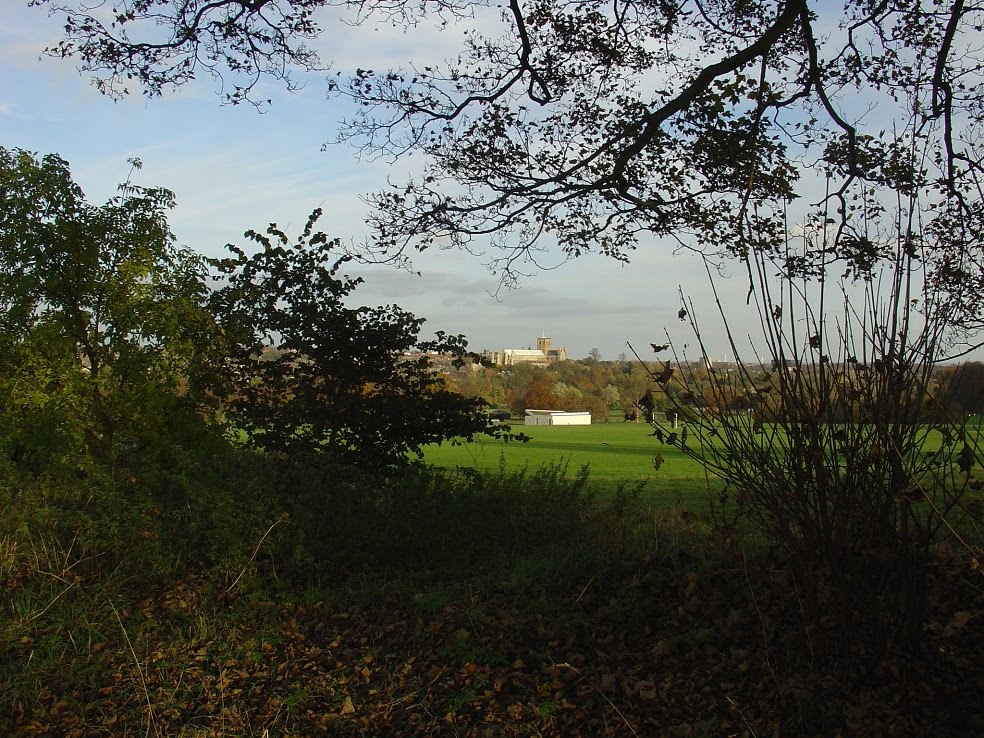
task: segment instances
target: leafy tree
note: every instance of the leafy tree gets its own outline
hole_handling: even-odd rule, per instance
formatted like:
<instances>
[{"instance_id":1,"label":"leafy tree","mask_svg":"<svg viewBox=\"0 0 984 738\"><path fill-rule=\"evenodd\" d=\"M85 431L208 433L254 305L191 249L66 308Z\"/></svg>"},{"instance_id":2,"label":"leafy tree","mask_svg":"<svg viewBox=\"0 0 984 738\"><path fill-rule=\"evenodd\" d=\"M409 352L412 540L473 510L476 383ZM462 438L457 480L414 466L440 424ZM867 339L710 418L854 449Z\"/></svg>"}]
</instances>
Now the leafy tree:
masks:
<instances>
[{"instance_id":1,"label":"leafy tree","mask_svg":"<svg viewBox=\"0 0 984 738\"><path fill-rule=\"evenodd\" d=\"M0 389L2 411L0 435L15 458L33 457L36 462L92 459L113 465L122 454L159 436L170 418L191 416L196 381L214 326L206 309L206 265L199 256L176 246L164 216L173 203L172 192L123 183L117 195L101 206L91 205L72 178L67 162L53 154L39 158L24 150L0 148Z\"/></svg>"},{"instance_id":2,"label":"leafy tree","mask_svg":"<svg viewBox=\"0 0 984 738\"><path fill-rule=\"evenodd\" d=\"M578 387L565 384L564 382L557 381L552 390L553 394L559 399L561 409L572 411L579 411L584 410L584 394Z\"/></svg>"},{"instance_id":3,"label":"leafy tree","mask_svg":"<svg viewBox=\"0 0 984 738\"><path fill-rule=\"evenodd\" d=\"M577 408L579 410L590 412L593 423L606 423L609 419L609 409L603 398L597 394L590 394L583 397Z\"/></svg>"},{"instance_id":4,"label":"leafy tree","mask_svg":"<svg viewBox=\"0 0 984 738\"><path fill-rule=\"evenodd\" d=\"M521 411L528 409L557 410L562 409L563 401L555 391L557 383L555 375L545 371L534 375L532 380L523 394Z\"/></svg>"},{"instance_id":5,"label":"leafy tree","mask_svg":"<svg viewBox=\"0 0 984 738\"><path fill-rule=\"evenodd\" d=\"M601 394L604 402L607 409L619 409L621 406L621 397L617 388L612 384L607 384L603 389Z\"/></svg>"},{"instance_id":6,"label":"leafy tree","mask_svg":"<svg viewBox=\"0 0 984 738\"><path fill-rule=\"evenodd\" d=\"M501 402L501 395L498 383L495 382L495 370L490 368L475 370L449 377L450 381L457 392L468 397L480 398L484 400L490 405L495 406Z\"/></svg>"},{"instance_id":7,"label":"leafy tree","mask_svg":"<svg viewBox=\"0 0 984 738\"><path fill-rule=\"evenodd\" d=\"M501 430L488 428L480 412L486 402L449 391L424 351L455 355L457 366L478 358L466 353L465 338L438 333L433 341L421 341L418 337L423 320L395 306L350 308L348 302L361 280L339 274L348 257L337 255L338 242L314 230L322 211L316 210L295 242L273 224L262 234L251 230L245 235L260 247L252 256L232 245L233 257L213 262L227 280L215 293L211 305L230 342L219 392L226 400L235 420L253 444L272 451L325 451L345 462L375 469L402 465L425 444L483 433L498 434Z\"/></svg>"}]
</instances>

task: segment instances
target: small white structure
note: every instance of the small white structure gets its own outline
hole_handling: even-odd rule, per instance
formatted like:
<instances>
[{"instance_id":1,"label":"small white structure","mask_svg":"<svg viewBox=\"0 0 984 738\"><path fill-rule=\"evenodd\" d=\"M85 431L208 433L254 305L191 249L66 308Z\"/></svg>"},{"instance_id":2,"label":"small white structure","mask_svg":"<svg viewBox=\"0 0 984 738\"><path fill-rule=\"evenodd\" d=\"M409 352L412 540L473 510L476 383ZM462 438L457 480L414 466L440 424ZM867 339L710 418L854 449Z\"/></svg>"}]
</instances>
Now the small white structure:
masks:
<instances>
[{"instance_id":1,"label":"small white structure","mask_svg":"<svg viewBox=\"0 0 984 738\"><path fill-rule=\"evenodd\" d=\"M525 417L525 425L591 425L591 416L590 412L571 412L552 410L547 410L527 409Z\"/></svg>"}]
</instances>

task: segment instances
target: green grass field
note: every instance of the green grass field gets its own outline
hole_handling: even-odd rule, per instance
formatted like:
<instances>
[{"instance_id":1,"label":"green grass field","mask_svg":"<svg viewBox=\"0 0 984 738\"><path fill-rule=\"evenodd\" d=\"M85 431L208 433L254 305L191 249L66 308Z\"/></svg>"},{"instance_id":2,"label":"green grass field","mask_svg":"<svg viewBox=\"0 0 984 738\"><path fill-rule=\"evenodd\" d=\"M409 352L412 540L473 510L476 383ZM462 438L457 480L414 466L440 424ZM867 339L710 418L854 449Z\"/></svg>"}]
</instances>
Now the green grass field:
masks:
<instances>
[{"instance_id":1,"label":"green grass field","mask_svg":"<svg viewBox=\"0 0 984 738\"><path fill-rule=\"evenodd\" d=\"M602 488L613 488L623 483L631 485L642 482L644 495L665 504L683 504L689 507L699 500L705 500L709 489L716 491L721 488L721 480L707 477L700 464L683 454L678 446L663 445L650 435L651 429L646 423L614 423L585 426L528 426L515 422L512 429L532 438L528 443L506 442L483 438L459 445L445 444L425 447L425 462L444 468L464 467L485 471L496 471L502 463L507 470L526 468L533 470L545 464L566 464L569 475L574 475L584 465L588 465L590 481ZM939 449L941 437L934 429L926 435L924 451L929 452ZM656 453L664 458L658 471L652 464ZM968 426L967 431L974 436L980 433L979 426Z\"/></svg>"},{"instance_id":2,"label":"green grass field","mask_svg":"<svg viewBox=\"0 0 984 738\"><path fill-rule=\"evenodd\" d=\"M585 426L528 426L513 424L513 430L531 437L529 443L505 442L485 438L455 446L448 443L426 447L424 458L426 462L442 468L464 467L482 470L497 470L503 460L507 469L527 468L535 469L544 464L565 463L571 476L587 464L592 482L604 487L645 482L644 491L668 502L706 492L707 484L702 467L683 454L679 447L663 445L650 436L651 428L643 423L616 423ZM653 458L658 453L665 459L658 471L653 468Z\"/></svg>"}]
</instances>

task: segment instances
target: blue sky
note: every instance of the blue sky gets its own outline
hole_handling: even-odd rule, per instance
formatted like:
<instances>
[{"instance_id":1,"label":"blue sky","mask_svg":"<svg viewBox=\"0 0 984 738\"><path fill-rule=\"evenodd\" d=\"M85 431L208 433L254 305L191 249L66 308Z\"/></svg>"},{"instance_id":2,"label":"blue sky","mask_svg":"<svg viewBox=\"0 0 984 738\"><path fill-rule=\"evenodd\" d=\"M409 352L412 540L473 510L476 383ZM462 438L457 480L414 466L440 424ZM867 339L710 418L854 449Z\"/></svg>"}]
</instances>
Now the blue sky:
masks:
<instances>
[{"instance_id":1,"label":"blue sky","mask_svg":"<svg viewBox=\"0 0 984 738\"><path fill-rule=\"evenodd\" d=\"M274 103L263 115L249 106L221 106L211 79L204 79L162 99L146 100L137 93L117 103L100 95L70 62L41 56L42 48L58 39L60 23L43 9L27 8L27 0L13 0L0 33L0 144L42 153L57 152L71 163L74 175L92 201L104 201L129 174L129 157L139 157L145 166L134 178L143 185L164 186L176 192L178 204L169 221L180 242L208 255L219 255L229 241L243 245L242 232L276 222L294 234L314 207L325 209L321 227L332 236L356 242L368 236L360 195L385 187L387 177L413 171L413 162L359 162L353 150L340 146L321 147L333 138L344 109L325 98L325 75L309 75L302 90L291 95L272 82L263 91ZM574 358L584 357L596 346L607 360L626 350L626 340L641 349L651 341L664 342L667 328L678 345L694 341L689 329L677 319L679 284L702 308L704 336L714 358L726 358L723 326L708 299L707 279L700 261L692 254L673 254L671 244L644 242L629 266L591 255L560 265L561 258L547 256L542 264L558 268L532 272L519 289L496 292L498 280L484 268L482 256L434 249L418 257L414 266L421 276L385 267L350 270L367 278L355 295L365 304L398 304L427 320L424 332L465 333L473 350L535 346L537 335L548 334ZM332 25L322 42L324 54L341 73L362 66L386 67L449 56L457 38L454 31L420 27L409 33L390 28L375 30ZM719 283L728 312L740 336L750 330L744 307L744 282L740 277Z\"/></svg>"}]
</instances>

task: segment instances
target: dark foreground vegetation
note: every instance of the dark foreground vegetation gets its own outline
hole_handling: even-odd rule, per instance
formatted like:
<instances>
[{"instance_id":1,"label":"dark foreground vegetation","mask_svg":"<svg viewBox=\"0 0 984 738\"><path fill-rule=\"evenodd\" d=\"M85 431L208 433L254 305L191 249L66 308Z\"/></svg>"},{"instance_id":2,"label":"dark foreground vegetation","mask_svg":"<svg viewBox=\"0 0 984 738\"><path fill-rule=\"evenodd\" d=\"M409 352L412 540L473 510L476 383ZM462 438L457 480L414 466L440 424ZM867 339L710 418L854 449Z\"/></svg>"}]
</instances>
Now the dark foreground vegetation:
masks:
<instances>
[{"instance_id":1,"label":"dark foreground vegetation","mask_svg":"<svg viewBox=\"0 0 984 738\"><path fill-rule=\"evenodd\" d=\"M960 551L941 546L931 561L929 608L921 650L877 649L878 612L853 613L854 631L805 610L801 582L758 536L712 529L686 510L662 511L655 520L630 489L603 499L593 496L586 478L558 467L525 474L471 475L415 470L388 479L308 459L294 463L226 448L146 462L144 478L80 482L58 492L26 480L16 492L6 479L0 573L3 586L0 732L6 735L225 735L551 735L684 736L767 735L975 735L984 729L980 699L984 604L977 577Z\"/></svg>"}]
</instances>

